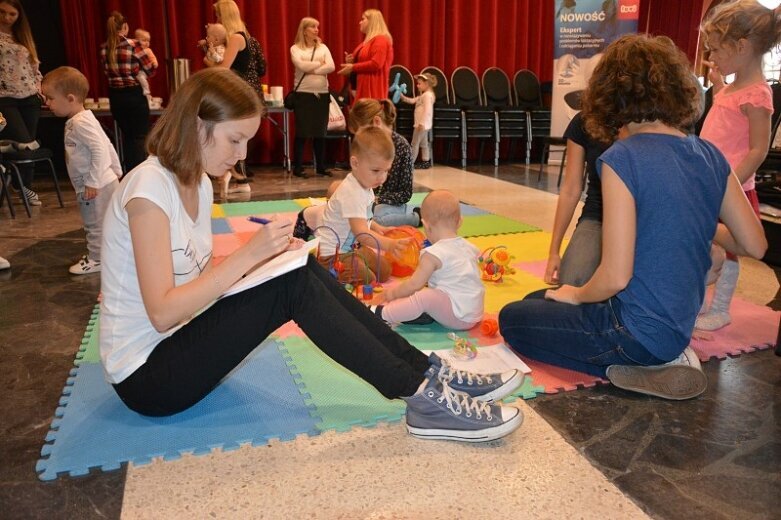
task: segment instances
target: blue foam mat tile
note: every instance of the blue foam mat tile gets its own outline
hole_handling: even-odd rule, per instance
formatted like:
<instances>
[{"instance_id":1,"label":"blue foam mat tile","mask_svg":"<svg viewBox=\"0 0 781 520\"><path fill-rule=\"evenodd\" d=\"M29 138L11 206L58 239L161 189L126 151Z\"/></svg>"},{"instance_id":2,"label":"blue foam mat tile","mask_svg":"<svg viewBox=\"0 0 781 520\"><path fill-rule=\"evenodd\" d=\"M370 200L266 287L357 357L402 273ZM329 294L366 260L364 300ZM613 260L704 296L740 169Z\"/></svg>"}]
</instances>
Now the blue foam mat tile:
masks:
<instances>
[{"instance_id":1,"label":"blue foam mat tile","mask_svg":"<svg viewBox=\"0 0 781 520\"><path fill-rule=\"evenodd\" d=\"M226 218L212 218L211 223L212 230L212 234L229 234L234 233L228 222Z\"/></svg>"},{"instance_id":2,"label":"blue foam mat tile","mask_svg":"<svg viewBox=\"0 0 781 520\"><path fill-rule=\"evenodd\" d=\"M469 216L482 215L489 214L489 212L478 207L467 204L461 202L460 205L461 216Z\"/></svg>"},{"instance_id":3,"label":"blue foam mat tile","mask_svg":"<svg viewBox=\"0 0 781 520\"><path fill-rule=\"evenodd\" d=\"M311 404L304 403L299 387L290 375L276 342L268 340L257 349L221 384L202 401L191 408L172 417L156 418L142 416L128 409L105 380L101 364L89 363L80 365L65 406L57 408L58 419L54 420L41 452L42 457L35 466L41 480L52 480L63 474L84 475L91 468L112 469L124 463L145 464L156 458L180 457L182 453L206 454L227 445L233 447L245 442L254 445L266 444L270 438L292 439L301 434L319 435Z\"/></svg>"}]
</instances>

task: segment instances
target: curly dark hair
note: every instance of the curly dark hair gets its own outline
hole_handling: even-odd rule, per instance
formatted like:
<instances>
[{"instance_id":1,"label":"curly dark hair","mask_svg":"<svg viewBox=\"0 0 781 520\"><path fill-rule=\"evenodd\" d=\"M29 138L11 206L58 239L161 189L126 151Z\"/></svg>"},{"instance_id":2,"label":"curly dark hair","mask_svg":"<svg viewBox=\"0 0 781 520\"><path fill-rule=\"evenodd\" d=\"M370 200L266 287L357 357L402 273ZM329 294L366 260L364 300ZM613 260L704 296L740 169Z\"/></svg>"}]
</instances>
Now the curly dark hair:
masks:
<instances>
[{"instance_id":1,"label":"curly dark hair","mask_svg":"<svg viewBox=\"0 0 781 520\"><path fill-rule=\"evenodd\" d=\"M619 129L631 122L658 121L687 133L689 128L699 117L701 91L687 59L668 37L650 37L643 35L627 35L609 45L590 79L588 87L583 97L583 119L587 132L596 139L608 143L616 139Z\"/></svg>"}]
</instances>

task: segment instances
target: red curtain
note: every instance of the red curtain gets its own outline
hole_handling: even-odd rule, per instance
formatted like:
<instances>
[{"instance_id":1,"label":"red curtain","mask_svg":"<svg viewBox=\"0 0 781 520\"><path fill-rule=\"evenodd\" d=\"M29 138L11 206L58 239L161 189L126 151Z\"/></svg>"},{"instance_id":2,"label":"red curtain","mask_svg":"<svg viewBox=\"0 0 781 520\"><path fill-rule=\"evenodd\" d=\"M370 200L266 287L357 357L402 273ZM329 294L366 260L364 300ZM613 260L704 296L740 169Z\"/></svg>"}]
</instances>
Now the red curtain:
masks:
<instances>
[{"instance_id":1,"label":"red curtain","mask_svg":"<svg viewBox=\"0 0 781 520\"><path fill-rule=\"evenodd\" d=\"M294 88L289 53L300 18L312 15L321 22L321 36L331 51L338 67L345 52L351 51L363 38L357 26L362 12L370 7L383 12L394 39L394 61L416 72L429 65L438 66L448 75L458 66L470 66L480 75L487 67L498 66L511 76L521 68L532 69L543 82L551 80L554 0L375 0L236 0L248 29L263 44L268 64L268 71L263 83L283 86L285 91ZM111 10L119 10L128 20L132 32L141 26L151 33L152 47L161 63L160 72L149 82L154 95L167 98L166 31L170 47L170 58L188 58L193 72L202 68L203 53L194 45L204 34L204 24L214 21L213 1L173 0L60 0L66 55L70 64L82 70L89 79L94 97L107 95L107 82L98 62L99 46L105 39L105 24ZM642 0L639 30L668 35L693 59L697 47L697 29L703 1L681 2L677 0ZM281 161L282 145L279 135L269 124L263 124L260 133L263 151L253 156L253 160L265 163ZM340 90L345 80L335 73L328 77L333 90Z\"/></svg>"}]
</instances>

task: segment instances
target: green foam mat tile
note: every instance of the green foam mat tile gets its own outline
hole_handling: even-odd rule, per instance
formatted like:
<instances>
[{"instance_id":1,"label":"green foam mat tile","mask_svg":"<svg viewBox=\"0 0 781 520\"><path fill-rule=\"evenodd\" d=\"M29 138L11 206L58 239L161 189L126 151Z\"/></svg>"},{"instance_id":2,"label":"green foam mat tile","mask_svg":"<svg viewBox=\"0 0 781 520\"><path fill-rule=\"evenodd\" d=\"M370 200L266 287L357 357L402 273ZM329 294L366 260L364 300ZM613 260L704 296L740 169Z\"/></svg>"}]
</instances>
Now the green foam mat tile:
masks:
<instances>
[{"instance_id":1,"label":"green foam mat tile","mask_svg":"<svg viewBox=\"0 0 781 520\"><path fill-rule=\"evenodd\" d=\"M74 364L78 365L82 363L100 363L99 342L99 304L95 304L87 324L84 335L75 358Z\"/></svg>"},{"instance_id":2,"label":"green foam mat tile","mask_svg":"<svg viewBox=\"0 0 781 520\"><path fill-rule=\"evenodd\" d=\"M275 200L273 201L259 201L221 204L220 206L227 217L242 216L256 214L283 213L292 212L299 212L303 207L293 200Z\"/></svg>"},{"instance_id":3,"label":"green foam mat tile","mask_svg":"<svg viewBox=\"0 0 781 520\"><path fill-rule=\"evenodd\" d=\"M509 218L493 214L482 215L466 216L463 219L463 223L459 231L459 235L463 237L467 237L514 233L522 233L541 230L537 227L522 223Z\"/></svg>"},{"instance_id":4,"label":"green foam mat tile","mask_svg":"<svg viewBox=\"0 0 781 520\"><path fill-rule=\"evenodd\" d=\"M398 421L404 416L405 404L400 400L387 400L370 385L333 361L312 344L309 339L302 337L289 337L276 340L283 344L282 351L286 355L291 372L303 386L301 390L307 404L315 405L315 415L321 420L317 425L318 429L327 430L345 431L356 425L372 425L380 421Z\"/></svg>"}]
</instances>

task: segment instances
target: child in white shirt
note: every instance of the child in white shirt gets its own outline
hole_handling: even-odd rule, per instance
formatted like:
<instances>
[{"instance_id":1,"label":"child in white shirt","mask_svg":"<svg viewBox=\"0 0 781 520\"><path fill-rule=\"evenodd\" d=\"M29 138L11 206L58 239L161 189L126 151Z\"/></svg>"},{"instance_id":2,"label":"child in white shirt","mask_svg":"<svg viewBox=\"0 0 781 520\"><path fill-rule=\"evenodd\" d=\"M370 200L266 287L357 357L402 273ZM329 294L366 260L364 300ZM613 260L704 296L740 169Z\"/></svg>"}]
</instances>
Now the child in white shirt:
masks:
<instances>
[{"instance_id":1,"label":"child in white shirt","mask_svg":"<svg viewBox=\"0 0 781 520\"><path fill-rule=\"evenodd\" d=\"M138 40L145 53L149 56L150 60L157 66L157 60L154 52L150 49L151 36L149 32L140 28L134 32L135 39ZM151 92L147 75L143 70L139 70L136 78L142 88L144 96L151 101Z\"/></svg>"},{"instance_id":2,"label":"child in white shirt","mask_svg":"<svg viewBox=\"0 0 781 520\"><path fill-rule=\"evenodd\" d=\"M457 234L462 221L458 199L449 191L439 190L432 192L425 198L421 207L421 216L426 235L432 245L421 251L419 264L412 276L397 286L385 289L379 296L386 304L373 307L375 313L388 323L421 322L421 317L426 314L446 327L458 330L470 329L483 319L485 288L481 279L478 265L479 249Z\"/></svg>"},{"instance_id":3,"label":"child in white shirt","mask_svg":"<svg viewBox=\"0 0 781 520\"><path fill-rule=\"evenodd\" d=\"M79 275L101 272L101 256L102 222L108 204L122 174L120 163L115 150L93 113L83 107L89 88L88 80L80 71L71 67L60 67L48 73L43 79L42 90L48 107L56 116L67 118L64 137L66 162L69 176L76 193L86 235L88 253L69 269L70 273Z\"/></svg>"},{"instance_id":4,"label":"child in white shirt","mask_svg":"<svg viewBox=\"0 0 781 520\"><path fill-rule=\"evenodd\" d=\"M352 170L341 183L326 205L323 216L323 226L314 231L320 242L320 262L324 267L337 273L339 281L344 283L365 284L378 280L382 283L390 277L390 261L374 249L379 247L382 252L389 252L393 255L400 255L408 245L411 239L390 239L383 235L389 229L373 222L371 208L374 198L373 188L377 188L385 182L394 157L394 147L389 133L377 127L368 127L358 131L352 141L350 162ZM352 249L356 241L361 247L353 254Z\"/></svg>"},{"instance_id":5,"label":"child in white shirt","mask_svg":"<svg viewBox=\"0 0 781 520\"><path fill-rule=\"evenodd\" d=\"M224 55L227 43L227 30L221 23L212 23L206 25L206 38L199 41L199 45L205 53L205 59L207 59L212 63L221 63L224 59Z\"/></svg>"},{"instance_id":6,"label":"child in white shirt","mask_svg":"<svg viewBox=\"0 0 781 520\"><path fill-rule=\"evenodd\" d=\"M421 94L413 98L401 95L401 100L409 104L415 104L414 117L414 127L411 145L413 164L420 150L421 162L414 165L419 169L431 168L429 140L429 133L433 125L433 114L436 97L432 89L437 85L437 79L433 74L426 73L415 76L417 89Z\"/></svg>"}]
</instances>

